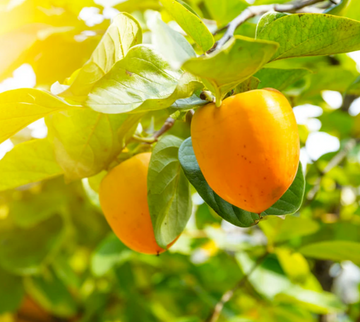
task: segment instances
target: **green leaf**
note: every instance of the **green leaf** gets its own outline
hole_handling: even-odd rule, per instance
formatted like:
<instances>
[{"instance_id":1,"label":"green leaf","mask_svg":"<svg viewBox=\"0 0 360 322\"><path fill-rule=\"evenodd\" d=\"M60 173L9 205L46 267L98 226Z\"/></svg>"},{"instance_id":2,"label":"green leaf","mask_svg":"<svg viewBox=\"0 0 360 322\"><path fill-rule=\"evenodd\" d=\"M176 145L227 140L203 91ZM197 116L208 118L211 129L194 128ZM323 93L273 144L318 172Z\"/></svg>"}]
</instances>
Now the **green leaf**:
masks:
<instances>
[{"instance_id":1,"label":"green leaf","mask_svg":"<svg viewBox=\"0 0 360 322\"><path fill-rule=\"evenodd\" d=\"M39 276L27 277L25 278L24 282L27 293L43 307L48 311L61 317L71 317L77 313L77 306L75 300L70 292L59 278L50 270Z\"/></svg>"},{"instance_id":2,"label":"green leaf","mask_svg":"<svg viewBox=\"0 0 360 322\"><path fill-rule=\"evenodd\" d=\"M353 262L358 265L360 265L360 243L348 241L335 240L327 241L310 244L302 247L298 251L307 257L319 259L324 259L328 260L341 261L349 260Z\"/></svg>"},{"instance_id":3,"label":"green leaf","mask_svg":"<svg viewBox=\"0 0 360 322\"><path fill-rule=\"evenodd\" d=\"M249 227L259 222L259 215L254 213L248 212L228 203L215 193L207 183L200 169L195 156L192 145L191 138L187 138L182 144L179 150L179 159L181 164L188 179L204 200L216 213L226 220L235 225L241 227ZM301 165L299 165L298 172L293 183L281 198L271 207L262 213L261 216L274 215L284 215L291 214L297 211L301 205L303 199L304 189L304 179Z\"/></svg>"},{"instance_id":4,"label":"green leaf","mask_svg":"<svg viewBox=\"0 0 360 322\"><path fill-rule=\"evenodd\" d=\"M140 112L163 109L168 107L178 99L191 96L195 90L202 88L202 84L194 77L188 73L183 73L180 71L174 71L168 63L158 54L148 47L143 45L139 45L130 49L126 57L122 60L115 64L111 71L99 81L89 95L86 105L98 112L112 114L134 112Z\"/></svg>"},{"instance_id":5,"label":"green leaf","mask_svg":"<svg viewBox=\"0 0 360 322\"><path fill-rule=\"evenodd\" d=\"M244 81L258 71L262 66L268 62L278 48L277 44L273 42L263 41L241 36L235 36L218 51L209 55L190 59L183 64L183 68L195 75L201 77L204 83L209 90L213 92L216 97L218 104L228 92L238 84Z\"/></svg>"},{"instance_id":6,"label":"green leaf","mask_svg":"<svg viewBox=\"0 0 360 322\"><path fill-rule=\"evenodd\" d=\"M355 21L347 18L323 14L301 14L281 15L271 12L262 17L258 24L256 35L256 39L263 39L277 42L281 45L279 49L271 59L275 60L293 57L307 56L328 55L355 51L360 49L360 22Z\"/></svg>"},{"instance_id":7,"label":"green leaf","mask_svg":"<svg viewBox=\"0 0 360 322\"><path fill-rule=\"evenodd\" d=\"M161 20L161 16L158 12L154 12L148 20L148 25L151 32L151 37L152 43L158 52L162 54L167 62L175 69L179 69L183 63L187 60L192 57L196 57L196 54L193 48L187 40L178 32L174 30Z\"/></svg>"},{"instance_id":8,"label":"green leaf","mask_svg":"<svg viewBox=\"0 0 360 322\"><path fill-rule=\"evenodd\" d=\"M67 97L78 96L77 100L84 100L96 82L102 78L105 74L109 72L116 62L124 58L131 47L142 42L142 33L141 28L136 19L129 14L125 13L121 13L114 18L112 23L109 27L93 53L90 59L76 74L76 76L68 90L64 91L61 95Z\"/></svg>"},{"instance_id":9,"label":"green leaf","mask_svg":"<svg viewBox=\"0 0 360 322\"><path fill-rule=\"evenodd\" d=\"M205 5L209 12L211 16L218 24L220 26L226 25L228 23L241 13L243 10L249 6L249 4L242 0L228 0L224 1L212 0L205 0Z\"/></svg>"},{"instance_id":10,"label":"green leaf","mask_svg":"<svg viewBox=\"0 0 360 322\"><path fill-rule=\"evenodd\" d=\"M247 79L235 87L233 94L235 95L236 94L248 91L255 89L257 89L260 82L258 78L251 76L251 77Z\"/></svg>"},{"instance_id":11,"label":"green leaf","mask_svg":"<svg viewBox=\"0 0 360 322\"><path fill-rule=\"evenodd\" d=\"M309 235L314 233L319 230L320 226L317 222L311 219L307 218L303 218L292 216L286 216L285 220L277 217L268 217L259 224L259 228L261 228L268 239L269 243L282 242L294 238Z\"/></svg>"},{"instance_id":12,"label":"green leaf","mask_svg":"<svg viewBox=\"0 0 360 322\"><path fill-rule=\"evenodd\" d=\"M94 275L98 277L104 276L111 271L111 269L121 262L122 254L124 251L127 253L128 248L117 238L115 234L111 233L99 244L92 255L91 260L91 270Z\"/></svg>"},{"instance_id":13,"label":"green leaf","mask_svg":"<svg viewBox=\"0 0 360 322\"><path fill-rule=\"evenodd\" d=\"M346 93L348 95L355 95L360 96L360 77L359 77L347 88Z\"/></svg>"},{"instance_id":14,"label":"green leaf","mask_svg":"<svg viewBox=\"0 0 360 322\"><path fill-rule=\"evenodd\" d=\"M27 191L23 192L22 199L18 200L13 200L9 205L10 212L16 225L22 228L30 228L45 220L59 212L68 200L66 194L65 186L63 182L63 178L58 178L58 180L50 180L41 185L41 193L35 194Z\"/></svg>"},{"instance_id":15,"label":"green leaf","mask_svg":"<svg viewBox=\"0 0 360 322\"><path fill-rule=\"evenodd\" d=\"M153 151L150 162L148 176L148 197L149 209L154 229L155 237L157 242L160 247L165 248L183 231L190 217L192 209L192 202L189 182L187 180L178 159L178 153L182 140L173 136L169 135L164 137L158 142Z\"/></svg>"},{"instance_id":16,"label":"green leaf","mask_svg":"<svg viewBox=\"0 0 360 322\"><path fill-rule=\"evenodd\" d=\"M189 36L205 51L209 50L214 44L214 39L212 35L206 26L200 18L187 8L177 1L173 0L162 0L160 1L168 12L176 21Z\"/></svg>"},{"instance_id":17,"label":"green leaf","mask_svg":"<svg viewBox=\"0 0 360 322\"><path fill-rule=\"evenodd\" d=\"M284 303L294 304L305 309L318 314L328 314L337 312L341 312L345 309L345 305L334 294L327 292L317 292L300 288L295 286L286 290L282 293L278 294L275 298L275 300Z\"/></svg>"},{"instance_id":18,"label":"green leaf","mask_svg":"<svg viewBox=\"0 0 360 322\"><path fill-rule=\"evenodd\" d=\"M293 252L289 249L284 247L279 247L275 250L278 259L284 271L287 275L292 281L301 283L305 282L306 278L310 275L310 270L309 265L307 261L303 256L303 255L297 252Z\"/></svg>"},{"instance_id":19,"label":"green leaf","mask_svg":"<svg viewBox=\"0 0 360 322\"><path fill-rule=\"evenodd\" d=\"M45 120L49 130L49 137L54 147L57 162L59 163L63 170L67 180L74 180L94 175L106 168L121 151L124 146L124 138L133 133L139 120L138 118L132 118L132 122L126 122L131 118L127 115L109 115L95 112L90 109L76 109L61 113L57 113L52 115ZM126 126L126 131L120 135L120 131L122 131L122 126Z\"/></svg>"},{"instance_id":20,"label":"green leaf","mask_svg":"<svg viewBox=\"0 0 360 322\"><path fill-rule=\"evenodd\" d=\"M332 15L338 15L347 17L352 19L359 20L360 20L360 8L359 8L357 0L342 0L339 4L333 7L332 7L326 11L325 12Z\"/></svg>"},{"instance_id":21,"label":"green leaf","mask_svg":"<svg viewBox=\"0 0 360 322\"><path fill-rule=\"evenodd\" d=\"M64 238L63 229L63 222L60 216L54 216L29 229L24 229L13 227L9 227L1 229L0 238L0 243L2 246L0 249L0 266L13 274L26 275L38 273L44 263L49 261L53 255L58 249Z\"/></svg>"},{"instance_id":22,"label":"green leaf","mask_svg":"<svg viewBox=\"0 0 360 322\"><path fill-rule=\"evenodd\" d=\"M200 99L197 95L193 94L193 95L187 98L181 99L176 100L170 107L176 109L188 110L193 108L198 107L205 105L209 103L209 101L204 100Z\"/></svg>"},{"instance_id":23,"label":"green leaf","mask_svg":"<svg viewBox=\"0 0 360 322\"><path fill-rule=\"evenodd\" d=\"M121 1L116 1L116 2L113 6L113 7L121 12L127 12L142 11L150 9L155 10L160 10L161 6L157 0L140 0L142 1L136 0L119 0ZM107 3L106 1L108 0L104 0L105 5Z\"/></svg>"},{"instance_id":24,"label":"green leaf","mask_svg":"<svg viewBox=\"0 0 360 322\"><path fill-rule=\"evenodd\" d=\"M21 277L16 276L12 275L1 269L0 270L0 299L1 297L0 306L0 317L4 313L16 311L21 304L24 296L24 290Z\"/></svg>"},{"instance_id":25,"label":"green leaf","mask_svg":"<svg viewBox=\"0 0 360 322\"><path fill-rule=\"evenodd\" d=\"M260 80L259 88L272 88L276 89L280 91L285 90L289 86L310 73L310 70L304 69L289 69L267 68L263 68L254 75L256 77Z\"/></svg>"},{"instance_id":26,"label":"green leaf","mask_svg":"<svg viewBox=\"0 0 360 322\"><path fill-rule=\"evenodd\" d=\"M325 10L324 13L330 14L333 15L343 15L343 14L346 10L346 6L347 8L351 1L352 0L341 0L341 2L340 3Z\"/></svg>"},{"instance_id":27,"label":"green leaf","mask_svg":"<svg viewBox=\"0 0 360 322\"><path fill-rule=\"evenodd\" d=\"M0 191L14 188L23 185L51 178L61 175L63 172L62 170L56 161L51 144L47 139L43 139L39 140L33 140L16 145L10 152L8 152L0 162Z\"/></svg>"},{"instance_id":28,"label":"green leaf","mask_svg":"<svg viewBox=\"0 0 360 322\"><path fill-rule=\"evenodd\" d=\"M265 297L278 303L291 303L295 305L306 309L313 313L324 314L343 311L344 306L340 300L333 294L326 292L318 292L305 289L291 282L286 276L271 268L270 261L267 265L264 263L256 268L252 273L249 278L250 283L252 284L256 291L265 296ZM251 271L255 264L248 256L245 252L236 254L236 259L244 272L245 273L249 273Z\"/></svg>"},{"instance_id":29,"label":"green leaf","mask_svg":"<svg viewBox=\"0 0 360 322\"><path fill-rule=\"evenodd\" d=\"M316 73L312 74L310 78L310 84L306 90L301 94L300 100L305 101L314 102L310 98L320 94L324 90L329 90L338 91L344 93L348 88L352 82L356 79L357 73L351 70L346 69L342 66L328 66L324 67L318 67Z\"/></svg>"},{"instance_id":30,"label":"green leaf","mask_svg":"<svg viewBox=\"0 0 360 322\"><path fill-rule=\"evenodd\" d=\"M18 89L7 91L0 93L0 143L4 141L19 131L26 126L39 119L57 111L65 110L71 107L71 105L47 92L35 89L24 88L22 89Z\"/></svg>"}]
</instances>

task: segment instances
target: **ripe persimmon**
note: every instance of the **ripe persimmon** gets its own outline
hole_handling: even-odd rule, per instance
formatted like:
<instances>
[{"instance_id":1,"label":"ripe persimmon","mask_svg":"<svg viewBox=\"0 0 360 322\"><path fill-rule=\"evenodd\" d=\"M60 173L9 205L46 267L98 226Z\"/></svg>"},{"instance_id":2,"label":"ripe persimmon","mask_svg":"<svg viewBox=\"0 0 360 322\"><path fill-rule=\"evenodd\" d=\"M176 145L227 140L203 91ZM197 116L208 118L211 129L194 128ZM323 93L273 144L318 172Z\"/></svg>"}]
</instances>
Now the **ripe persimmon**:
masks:
<instances>
[{"instance_id":1,"label":"ripe persimmon","mask_svg":"<svg viewBox=\"0 0 360 322\"><path fill-rule=\"evenodd\" d=\"M108 222L114 232L123 243L130 248L138 252L148 254L158 254L166 251L157 244L155 238L147 200L147 176L151 153L140 153L123 162L114 168L105 176L100 185L99 194L101 207ZM175 242L168 244L168 248Z\"/></svg>"},{"instance_id":2,"label":"ripe persimmon","mask_svg":"<svg viewBox=\"0 0 360 322\"><path fill-rule=\"evenodd\" d=\"M282 196L292 183L296 175L299 161L300 146L297 126L294 114L288 101L282 93L273 89L261 89L242 93L226 98L218 108L212 103L200 108L193 117L191 128L191 135L195 155L201 170L210 187L221 197L230 203L242 209L256 213L260 213L270 207Z\"/></svg>"}]
</instances>

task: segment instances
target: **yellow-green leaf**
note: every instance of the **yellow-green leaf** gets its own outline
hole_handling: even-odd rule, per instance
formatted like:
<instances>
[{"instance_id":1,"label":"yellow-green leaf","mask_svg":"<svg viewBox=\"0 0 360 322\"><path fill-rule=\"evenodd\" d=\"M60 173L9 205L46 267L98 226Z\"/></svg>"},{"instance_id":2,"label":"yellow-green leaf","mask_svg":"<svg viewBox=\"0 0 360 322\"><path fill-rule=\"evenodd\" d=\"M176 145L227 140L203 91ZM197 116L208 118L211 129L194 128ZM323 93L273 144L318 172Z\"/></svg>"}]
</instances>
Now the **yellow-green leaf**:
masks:
<instances>
[{"instance_id":1,"label":"yellow-green leaf","mask_svg":"<svg viewBox=\"0 0 360 322\"><path fill-rule=\"evenodd\" d=\"M278 43L249 38L241 36L235 36L220 50L210 55L190 59L183 64L183 68L195 75L201 77L207 88L215 94L218 104L228 91L254 74L265 64L269 61L276 51L278 47Z\"/></svg>"},{"instance_id":2,"label":"yellow-green leaf","mask_svg":"<svg viewBox=\"0 0 360 322\"><path fill-rule=\"evenodd\" d=\"M0 143L4 141L19 131L26 126L39 119L57 111L71 108L71 105L47 92L35 89L25 88L23 89L16 89L0 93Z\"/></svg>"},{"instance_id":3,"label":"yellow-green leaf","mask_svg":"<svg viewBox=\"0 0 360 322\"><path fill-rule=\"evenodd\" d=\"M161 0L161 2L165 8L169 13L189 36L205 51L209 50L214 44L214 39L211 33L201 19L195 14L179 2L175 0Z\"/></svg>"},{"instance_id":4,"label":"yellow-green leaf","mask_svg":"<svg viewBox=\"0 0 360 322\"><path fill-rule=\"evenodd\" d=\"M58 162L63 170L67 180L75 180L95 175L108 166L121 151L124 146L124 138L135 130L139 118L131 118L127 115L123 114L119 115L109 115L95 112L90 109L76 109L54 114L45 119L49 129L49 138L53 144L57 162Z\"/></svg>"},{"instance_id":5,"label":"yellow-green leaf","mask_svg":"<svg viewBox=\"0 0 360 322\"><path fill-rule=\"evenodd\" d=\"M295 14L287 15L270 12L262 17L257 26L256 38L278 42L280 45L279 49L272 58L272 60L284 59L285 58L305 56L327 55L350 52L360 50L360 22L350 19L342 17L323 14Z\"/></svg>"},{"instance_id":6,"label":"yellow-green leaf","mask_svg":"<svg viewBox=\"0 0 360 322\"><path fill-rule=\"evenodd\" d=\"M360 243L348 241L334 240L330 240L332 241L327 241L310 244L302 247L299 250L300 253L307 257L319 259L323 259L336 261L340 261L349 260L359 265L360 263Z\"/></svg>"},{"instance_id":7,"label":"yellow-green leaf","mask_svg":"<svg viewBox=\"0 0 360 322\"><path fill-rule=\"evenodd\" d=\"M137 20L127 13L122 13L115 17L112 23L104 35L97 47L94 51L89 61L77 72L72 84L71 83L70 88L62 93L63 97L70 96L77 96L77 99L83 100L97 81L110 71L110 70L116 62L124 58L130 48L142 42L142 33L141 28Z\"/></svg>"},{"instance_id":8,"label":"yellow-green leaf","mask_svg":"<svg viewBox=\"0 0 360 322\"><path fill-rule=\"evenodd\" d=\"M56 161L51 144L47 139L43 139L39 140L34 140L22 143L17 145L0 160L0 191L17 187L26 184L48 179L62 174L62 170Z\"/></svg>"}]
</instances>

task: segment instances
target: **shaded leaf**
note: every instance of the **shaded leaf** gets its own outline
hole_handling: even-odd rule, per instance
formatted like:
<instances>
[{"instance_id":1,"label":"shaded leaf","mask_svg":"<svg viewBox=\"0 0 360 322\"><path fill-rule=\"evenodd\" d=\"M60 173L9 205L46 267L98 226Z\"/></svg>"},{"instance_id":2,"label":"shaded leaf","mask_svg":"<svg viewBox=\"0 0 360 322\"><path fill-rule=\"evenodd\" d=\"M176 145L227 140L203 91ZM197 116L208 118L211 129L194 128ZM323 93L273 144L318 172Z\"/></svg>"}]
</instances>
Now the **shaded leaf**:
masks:
<instances>
[{"instance_id":1,"label":"shaded leaf","mask_svg":"<svg viewBox=\"0 0 360 322\"><path fill-rule=\"evenodd\" d=\"M168 12L176 21L189 36L205 51L209 50L214 44L214 39L212 35L206 26L199 17L179 2L175 0L162 0L160 1Z\"/></svg>"},{"instance_id":2,"label":"shaded leaf","mask_svg":"<svg viewBox=\"0 0 360 322\"><path fill-rule=\"evenodd\" d=\"M63 172L62 170L56 161L51 144L47 139L43 139L39 140L33 140L16 145L10 152L8 152L0 162L0 191L39 181L61 175Z\"/></svg>"},{"instance_id":3,"label":"shaded leaf","mask_svg":"<svg viewBox=\"0 0 360 322\"><path fill-rule=\"evenodd\" d=\"M328 260L341 261L349 260L359 265L360 263L360 243L348 241L334 240L330 240L332 241L327 241L315 243L303 246L298 251L307 257L319 259L324 259Z\"/></svg>"},{"instance_id":4,"label":"shaded leaf","mask_svg":"<svg viewBox=\"0 0 360 322\"><path fill-rule=\"evenodd\" d=\"M317 292L305 289L293 283L284 275L276 271L265 265L266 263L257 267L251 275L250 274L249 280L255 289L257 291L268 299L277 301L279 303L291 303L304 308L312 312L320 314L325 314L333 312L339 312L344 309L344 306L340 300L333 294L326 292ZM254 265L254 262L244 253L236 253L236 258L244 273L248 273Z\"/></svg>"},{"instance_id":5,"label":"shaded leaf","mask_svg":"<svg viewBox=\"0 0 360 322\"><path fill-rule=\"evenodd\" d=\"M299 287L294 287L284 291L283 293L279 294L275 297L276 300L285 303L292 303L310 311L315 313L322 314L326 314L338 312L342 312L345 308L345 305L334 294L327 292L317 292L309 290L302 289Z\"/></svg>"},{"instance_id":6,"label":"shaded leaf","mask_svg":"<svg viewBox=\"0 0 360 322\"><path fill-rule=\"evenodd\" d=\"M294 238L309 235L314 233L318 230L320 226L317 222L311 219L307 218L301 218L293 216L286 216L285 220L277 217L269 217L265 220L260 223L259 226L263 231L268 239L269 243L276 242L282 242Z\"/></svg>"},{"instance_id":7,"label":"shaded leaf","mask_svg":"<svg viewBox=\"0 0 360 322\"><path fill-rule=\"evenodd\" d=\"M170 107L172 108L179 109L183 109L185 110L190 109L208 104L209 102L205 100L200 99L197 95L193 94L193 95L187 98L181 99L176 100Z\"/></svg>"},{"instance_id":8,"label":"shaded leaf","mask_svg":"<svg viewBox=\"0 0 360 322\"><path fill-rule=\"evenodd\" d=\"M129 250L112 232L99 244L92 255L91 260L91 269L94 275L100 277L98 276L103 276L106 274L121 261L122 252Z\"/></svg>"},{"instance_id":9,"label":"shaded leaf","mask_svg":"<svg viewBox=\"0 0 360 322\"><path fill-rule=\"evenodd\" d=\"M346 94L349 95L355 95L360 96L360 77L358 77L348 88L346 91Z\"/></svg>"},{"instance_id":10,"label":"shaded leaf","mask_svg":"<svg viewBox=\"0 0 360 322\"><path fill-rule=\"evenodd\" d=\"M273 88L281 91L285 89L290 85L291 85L306 75L310 73L310 70L304 69L287 69L267 68L263 68L254 75L256 77L260 80L259 88Z\"/></svg>"},{"instance_id":11,"label":"shaded leaf","mask_svg":"<svg viewBox=\"0 0 360 322\"><path fill-rule=\"evenodd\" d=\"M158 142L153 151L150 162L148 176L148 203L156 240L159 245L164 248L176 238L184 229L190 217L192 209L192 203L189 183L186 178L178 159L178 153L182 140L176 137L168 135L164 137Z\"/></svg>"},{"instance_id":12,"label":"shaded leaf","mask_svg":"<svg viewBox=\"0 0 360 322\"><path fill-rule=\"evenodd\" d=\"M274 41L280 44L279 49L272 58L272 60L284 59L285 58L305 56L328 55L355 51L360 49L360 22L355 21L350 19L331 15L310 13L306 14L295 14L287 15L270 12L262 17L257 26L256 38Z\"/></svg>"},{"instance_id":13,"label":"shaded leaf","mask_svg":"<svg viewBox=\"0 0 360 322\"><path fill-rule=\"evenodd\" d=\"M223 218L236 226L245 227L251 226L259 222L259 215L241 209L231 204L224 200L213 191L206 181L201 171L196 159L192 145L191 138L189 138L184 141L179 150L179 159L181 164L188 179L204 200L213 210ZM298 171L298 172L293 183L281 198L271 207L262 213L261 216L272 215L282 215L291 214L297 211L302 203L304 191L304 176L300 165Z\"/></svg>"},{"instance_id":14,"label":"shaded leaf","mask_svg":"<svg viewBox=\"0 0 360 322\"><path fill-rule=\"evenodd\" d=\"M44 263L50 260L53 255L58 249L63 240L63 222L60 216L54 216L29 229L24 229L12 227L1 229L0 240L0 266L13 274L26 275L38 273Z\"/></svg>"},{"instance_id":15,"label":"shaded leaf","mask_svg":"<svg viewBox=\"0 0 360 322\"><path fill-rule=\"evenodd\" d=\"M184 69L201 78L208 89L214 93L218 103L222 100L226 93L240 83L244 81L258 71L262 66L268 62L278 48L276 43L240 36L235 36L218 51L209 55L190 59L183 64Z\"/></svg>"},{"instance_id":16,"label":"shaded leaf","mask_svg":"<svg viewBox=\"0 0 360 322\"><path fill-rule=\"evenodd\" d=\"M147 46L140 45L130 49L126 57L122 60L115 64L111 71L99 81L89 95L86 105L99 112L111 114L134 112L140 112L163 109L168 107L178 99L191 96L196 89L202 88L202 84L194 77L190 74L179 71L174 71L168 63L164 61L162 57Z\"/></svg>"},{"instance_id":17,"label":"shaded leaf","mask_svg":"<svg viewBox=\"0 0 360 322\"><path fill-rule=\"evenodd\" d=\"M18 89L6 91L0 94L0 143L4 141L31 123L54 112L71 108L71 105L47 92L35 89L26 88L22 89Z\"/></svg>"},{"instance_id":18,"label":"shaded leaf","mask_svg":"<svg viewBox=\"0 0 360 322\"><path fill-rule=\"evenodd\" d=\"M65 317L71 317L77 313L77 306L75 300L70 292L59 278L49 269L45 274L37 276L30 277L26 277L24 281L25 286L27 293L43 307L48 311L58 316Z\"/></svg>"},{"instance_id":19,"label":"shaded leaf","mask_svg":"<svg viewBox=\"0 0 360 322\"><path fill-rule=\"evenodd\" d=\"M257 89L260 82L258 78L251 76L251 77L247 79L235 87L233 94L233 95L244 92L249 91L255 89Z\"/></svg>"},{"instance_id":20,"label":"shaded leaf","mask_svg":"<svg viewBox=\"0 0 360 322\"><path fill-rule=\"evenodd\" d=\"M12 312L18 309L23 299L24 295L24 290L21 278L17 276L9 274L9 273L0 269L0 299L1 297L0 306L0 315L7 312Z\"/></svg>"},{"instance_id":21,"label":"shaded leaf","mask_svg":"<svg viewBox=\"0 0 360 322\"><path fill-rule=\"evenodd\" d=\"M30 228L36 226L37 224L60 212L68 200L66 194L66 188L63 182L63 178L59 178L56 180L50 180L42 184L40 193L35 194L28 191L23 191L21 200L13 200L9 205L10 212L15 224L22 228Z\"/></svg>"}]
</instances>

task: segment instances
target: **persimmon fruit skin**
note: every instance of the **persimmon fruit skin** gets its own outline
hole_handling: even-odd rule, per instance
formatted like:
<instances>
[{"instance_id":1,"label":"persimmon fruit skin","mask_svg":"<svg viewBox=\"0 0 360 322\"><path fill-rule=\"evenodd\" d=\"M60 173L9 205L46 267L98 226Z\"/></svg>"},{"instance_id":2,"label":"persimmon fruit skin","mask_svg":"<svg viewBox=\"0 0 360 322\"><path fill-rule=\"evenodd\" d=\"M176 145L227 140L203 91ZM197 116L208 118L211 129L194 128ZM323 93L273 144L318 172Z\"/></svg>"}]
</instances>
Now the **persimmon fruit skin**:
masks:
<instances>
[{"instance_id":1,"label":"persimmon fruit skin","mask_svg":"<svg viewBox=\"0 0 360 322\"><path fill-rule=\"evenodd\" d=\"M148 206L147 197L147 175L150 161L151 153L140 153L123 162L114 168L105 176L100 185L99 194L101 207L110 226L119 239L127 246L135 251L146 254L159 254L165 251L156 242ZM168 244L168 248L175 242Z\"/></svg>"},{"instance_id":2,"label":"persimmon fruit skin","mask_svg":"<svg viewBox=\"0 0 360 322\"><path fill-rule=\"evenodd\" d=\"M245 210L256 213L261 213L274 204L292 184L297 172L300 151L298 130L294 114L288 101L282 93L274 89L260 89L242 93L226 98L218 108L212 102L199 109L194 115L191 126L191 135L195 155L201 170L210 187L221 197L230 203Z\"/></svg>"}]
</instances>

